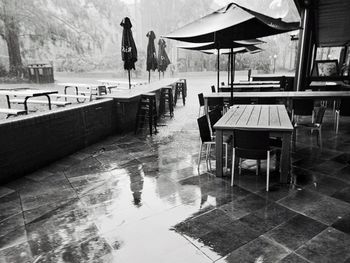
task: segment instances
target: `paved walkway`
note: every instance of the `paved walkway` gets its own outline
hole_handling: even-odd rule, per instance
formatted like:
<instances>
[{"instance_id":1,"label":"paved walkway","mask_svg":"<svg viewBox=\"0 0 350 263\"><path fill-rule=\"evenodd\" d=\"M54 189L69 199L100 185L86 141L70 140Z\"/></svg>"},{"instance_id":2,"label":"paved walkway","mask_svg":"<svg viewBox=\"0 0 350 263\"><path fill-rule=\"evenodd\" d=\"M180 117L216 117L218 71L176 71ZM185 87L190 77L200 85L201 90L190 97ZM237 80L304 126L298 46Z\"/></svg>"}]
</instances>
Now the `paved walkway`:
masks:
<instances>
[{"instance_id":1,"label":"paved walkway","mask_svg":"<svg viewBox=\"0 0 350 263\"><path fill-rule=\"evenodd\" d=\"M179 102L173 119L164 119L157 135L152 137L147 136L148 132L137 136L130 134L111 137L25 177L0 187L0 262L123 262L127 263L140 262L260 262L350 262L350 120L342 121L338 137L333 132L331 115L328 111L325 126L323 151L316 147L316 138L305 133L299 133L297 147L293 153L293 184L287 187L278 185L278 175L272 174L270 192L265 192L265 176L255 176L254 163L245 161L245 167L235 186L230 188L229 178L219 179L207 173L203 161L200 176L196 169L199 146L199 139L196 121L198 110L197 92L210 90L210 79L189 78L188 83L189 96L185 107Z\"/></svg>"}]
</instances>

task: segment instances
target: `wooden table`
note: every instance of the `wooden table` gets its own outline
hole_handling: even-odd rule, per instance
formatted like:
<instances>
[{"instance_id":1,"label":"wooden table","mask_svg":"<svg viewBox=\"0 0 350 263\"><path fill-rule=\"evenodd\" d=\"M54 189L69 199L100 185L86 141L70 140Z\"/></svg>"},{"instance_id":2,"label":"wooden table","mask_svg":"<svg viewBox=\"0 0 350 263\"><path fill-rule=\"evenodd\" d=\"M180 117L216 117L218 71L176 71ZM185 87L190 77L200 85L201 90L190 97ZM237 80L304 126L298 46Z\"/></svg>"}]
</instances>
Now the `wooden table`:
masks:
<instances>
[{"instance_id":1,"label":"wooden table","mask_svg":"<svg viewBox=\"0 0 350 263\"><path fill-rule=\"evenodd\" d=\"M251 83L247 84L235 84L233 85L233 89L237 91L238 90L249 91L247 90L259 91L275 89L280 89L280 84L272 84L270 83L266 84L262 84ZM230 85L227 85L219 87L219 92L229 92L231 91L231 87Z\"/></svg>"},{"instance_id":2,"label":"wooden table","mask_svg":"<svg viewBox=\"0 0 350 263\"><path fill-rule=\"evenodd\" d=\"M260 80L262 81L243 81L235 82L232 84L237 85L255 85L253 84L258 85L269 85L274 84L279 85L280 83L280 81L268 80L264 80L266 81ZM226 86L230 86L230 82L229 84Z\"/></svg>"},{"instance_id":3,"label":"wooden table","mask_svg":"<svg viewBox=\"0 0 350 263\"><path fill-rule=\"evenodd\" d=\"M292 91L289 92L285 91L281 91L277 92L234 92L232 97L241 98L276 98L285 99L288 103L294 99L303 98L320 99L318 100L327 99L335 99L346 98L346 97L350 98L350 91L298 91L300 92ZM218 93L208 93L204 94L205 104L205 113L208 109L208 98L224 98L229 99L232 93L229 92L222 92Z\"/></svg>"},{"instance_id":4,"label":"wooden table","mask_svg":"<svg viewBox=\"0 0 350 263\"><path fill-rule=\"evenodd\" d=\"M219 178L223 176L223 165L222 161L223 155L223 132L231 132L236 129L259 130L269 131L271 136L282 138L280 181L282 183L287 183L290 169L290 145L293 128L286 109L284 105L234 105L230 109L214 126L216 133L216 174Z\"/></svg>"},{"instance_id":5,"label":"wooden table","mask_svg":"<svg viewBox=\"0 0 350 263\"><path fill-rule=\"evenodd\" d=\"M48 104L50 111L51 109L51 99L49 95L58 93L58 91L52 90L39 90L27 88L23 88L25 89L18 89L4 90L0 90L0 95L5 95L7 99L8 108L10 109L11 107L10 96L21 97L25 97L24 102L23 102L26 113L28 113L28 109L27 102L30 98L43 96L47 98L48 100Z\"/></svg>"},{"instance_id":6,"label":"wooden table","mask_svg":"<svg viewBox=\"0 0 350 263\"><path fill-rule=\"evenodd\" d=\"M350 85L345 83L342 81L312 81L309 86L309 89L311 89L315 91L345 91L350 90Z\"/></svg>"}]
</instances>

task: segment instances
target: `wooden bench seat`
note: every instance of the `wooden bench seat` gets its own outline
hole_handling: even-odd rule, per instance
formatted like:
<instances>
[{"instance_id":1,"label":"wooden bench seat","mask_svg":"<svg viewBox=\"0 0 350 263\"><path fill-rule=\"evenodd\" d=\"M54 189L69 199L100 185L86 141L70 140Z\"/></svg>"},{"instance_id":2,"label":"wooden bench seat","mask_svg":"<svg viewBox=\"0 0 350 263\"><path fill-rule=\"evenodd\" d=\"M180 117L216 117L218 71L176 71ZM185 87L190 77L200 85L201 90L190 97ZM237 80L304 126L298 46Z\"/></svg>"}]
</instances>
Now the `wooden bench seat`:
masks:
<instances>
[{"instance_id":1,"label":"wooden bench seat","mask_svg":"<svg viewBox=\"0 0 350 263\"><path fill-rule=\"evenodd\" d=\"M61 106L65 106L71 104L71 102L63 101L55 101L51 100L51 105ZM40 104L48 104L48 100L27 100L27 103ZM11 103L17 103L22 104L24 103L24 99L11 99Z\"/></svg>"},{"instance_id":2,"label":"wooden bench seat","mask_svg":"<svg viewBox=\"0 0 350 263\"><path fill-rule=\"evenodd\" d=\"M15 109L4 108L0 108L0 113L3 113L8 115L9 116L16 116L22 114L26 114L26 111L25 110Z\"/></svg>"},{"instance_id":3,"label":"wooden bench seat","mask_svg":"<svg viewBox=\"0 0 350 263\"><path fill-rule=\"evenodd\" d=\"M82 95L66 94L53 94L55 95L51 95L56 97L59 98L74 98L79 99L90 100L91 102L92 98L92 97L88 95L83 95L82 93ZM80 102L79 100L78 102Z\"/></svg>"}]
</instances>

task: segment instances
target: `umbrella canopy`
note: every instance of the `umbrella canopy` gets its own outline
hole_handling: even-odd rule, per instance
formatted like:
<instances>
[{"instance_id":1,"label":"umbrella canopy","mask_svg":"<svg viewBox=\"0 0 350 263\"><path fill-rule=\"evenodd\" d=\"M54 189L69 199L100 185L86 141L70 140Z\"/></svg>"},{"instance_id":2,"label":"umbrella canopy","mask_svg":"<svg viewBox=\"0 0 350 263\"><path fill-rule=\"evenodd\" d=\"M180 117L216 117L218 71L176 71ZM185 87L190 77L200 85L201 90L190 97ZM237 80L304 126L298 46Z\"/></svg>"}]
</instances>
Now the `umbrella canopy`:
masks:
<instances>
[{"instance_id":1,"label":"umbrella canopy","mask_svg":"<svg viewBox=\"0 0 350 263\"><path fill-rule=\"evenodd\" d=\"M217 49L213 49L211 43L193 43L185 45L177 46L177 48L185 49L190 50L195 50L200 51L207 54L217 54ZM253 53L257 53L262 51L262 49L253 45L249 46L234 47L232 50L233 53L247 53L245 52ZM219 54L228 54L232 53L230 48L222 48L224 49L220 49Z\"/></svg>"},{"instance_id":2,"label":"umbrella canopy","mask_svg":"<svg viewBox=\"0 0 350 263\"><path fill-rule=\"evenodd\" d=\"M265 43L264 41L257 39L251 39L249 40L235 41L227 42L223 43L225 44L220 44L220 48L215 42L196 43L192 43L184 44L180 46L177 46L180 48L194 50L201 50L220 49L224 49L237 48L249 46L254 45Z\"/></svg>"},{"instance_id":3,"label":"umbrella canopy","mask_svg":"<svg viewBox=\"0 0 350 263\"><path fill-rule=\"evenodd\" d=\"M122 59L124 62L124 69L127 70L135 69L135 63L137 60L137 51L135 43L133 38L132 31L131 32L132 25L129 18L125 17L122 21L120 25L123 27L122 40L121 49Z\"/></svg>"},{"instance_id":4,"label":"umbrella canopy","mask_svg":"<svg viewBox=\"0 0 350 263\"><path fill-rule=\"evenodd\" d=\"M231 3L226 6L183 27L165 36L167 38L188 42L214 42L218 49L229 41L250 39L273 35L282 33L298 29L299 25L299 22L288 23L256 12L241 6L234 3Z\"/></svg>"},{"instance_id":5,"label":"umbrella canopy","mask_svg":"<svg viewBox=\"0 0 350 263\"><path fill-rule=\"evenodd\" d=\"M147 71L153 70L153 71L157 69L158 64L157 61L156 51L154 41L156 37L154 32L153 31L149 31L146 35L148 37L147 54L146 67Z\"/></svg>"},{"instance_id":6,"label":"umbrella canopy","mask_svg":"<svg viewBox=\"0 0 350 263\"><path fill-rule=\"evenodd\" d=\"M158 43L159 47L158 52L158 71L160 72L164 72L169 64L171 63L165 50L166 44L164 40L162 39L160 39Z\"/></svg>"}]
</instances>

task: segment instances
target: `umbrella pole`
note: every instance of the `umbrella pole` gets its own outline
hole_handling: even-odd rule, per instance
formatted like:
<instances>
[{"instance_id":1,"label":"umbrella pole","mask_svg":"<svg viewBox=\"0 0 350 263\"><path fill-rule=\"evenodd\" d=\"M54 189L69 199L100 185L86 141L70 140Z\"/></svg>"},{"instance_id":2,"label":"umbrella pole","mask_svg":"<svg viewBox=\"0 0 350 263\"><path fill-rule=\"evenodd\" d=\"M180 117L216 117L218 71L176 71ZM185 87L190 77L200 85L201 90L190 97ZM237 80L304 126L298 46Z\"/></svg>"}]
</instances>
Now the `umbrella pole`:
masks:
<instances>
[{"instance_id":1,"label":"umbrella pole","mask_svg":"<svg viewBox=\"0 0 350 263\"><path fill-rule=\"evenodd\" d=\"M233 61L233 65L232 63L233 68L232 73L232 79L234 83L235 75L235 66L236 54L233 53L232 55Z\"/></svg>"},{"instance_id":2,"label":"umbrella pole","mask_svg":"<svg viewBox=\"0 0 350 263\"><path fill-rule=\"evenodd\" d=\"M232 47L229 55L230 57L230 62L231 78L231 89L230 104L232 107L233 103L233 82L234 78L233 73L233 49Z\"/></svg>"},{"instance_id":3,"label":"umbrella pole","mask_svg":"<svg viewBox=\"0 0 350 263\"><path fill-rule=\"evenodd\" d=\"M229 53L228 60L227 68L228 78L227 85L229 85L230 81L230 64L231 56Z\"/></svg>"},{"instance_id":4,"label":"umbrella pole","mask_svg":"<svg viewBox=\"0 0 350 263\"><path fill-rule=\"evenodd\" d=\"M159 81L160 79L161 74L159 70Z\"/></svg>"},{"instance_id":5,"label":"umbrella pole","mask_svg":"<svg viewBox=\"0 0 350 263\"><path fill-rule=\"evenodd\" d=\"M128 75L129 85L129 89L131 89L131 81L130 74L130 70L128 70Z\"/></svg>"},{"instance_id":6,"label":"umbrella pole","mask_svg":"<svg viewBox=\"0 0 350 263\"><path fill-rule=\"evenodd\" d=\"M217 49L217 90L219 93L219 83L220 67L220 56L219 49Z\"/></svg>"},{"instance_id":7,"label":"umbrella pole","mask_svg":"<svg viewBox=\"0 0 350 263\"><path fill-rule=\"evenodd\" d=\"M162 72L163 78L164 80L164 71Z\"/></svg>"},{"instance_id":8,"label":"umbrella pole","mask_svg":"<svg viewBox=\"0 0 350 263\"><path fill-rule=\"evenodd\" d=\"M150 83L151 74L149 70L148 73L149 71L148 82Z\"/></svg>"}]
</instances>

